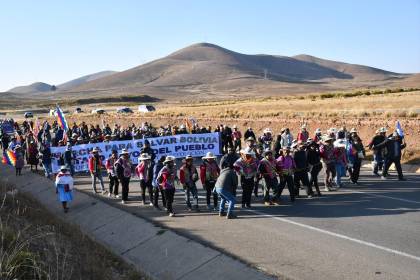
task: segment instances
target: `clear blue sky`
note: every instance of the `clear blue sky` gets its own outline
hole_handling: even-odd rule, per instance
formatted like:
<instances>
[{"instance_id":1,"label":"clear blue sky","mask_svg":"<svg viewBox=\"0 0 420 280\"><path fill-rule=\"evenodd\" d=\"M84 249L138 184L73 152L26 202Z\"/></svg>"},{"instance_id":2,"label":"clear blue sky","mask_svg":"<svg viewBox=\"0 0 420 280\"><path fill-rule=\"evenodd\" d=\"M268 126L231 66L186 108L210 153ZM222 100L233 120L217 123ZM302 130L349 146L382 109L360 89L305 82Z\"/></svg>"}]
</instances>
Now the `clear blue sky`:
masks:
<instances>
[{"instance_id":1,"label":"clear blue sky","mask_svg":"<svg viewBox=\"0 0 420 280\"><path fill-rule=\"evenodd\" d=\"M309 54L323 58L368 65L396 72L420 72L420 0L354 0L350 1L328 0L310 1L274 0L270 1L222 0L151 0L147 1L111 0L94 1L66 0L24 0L14 1L0 0L0 92L18 85L28 84L37 81L58 84L83 75L104 70L124 70L166 55L178 49L197 42L210 42L238 52L253 54L259 53L285 55Z\"/></svg>"}]
</instances>

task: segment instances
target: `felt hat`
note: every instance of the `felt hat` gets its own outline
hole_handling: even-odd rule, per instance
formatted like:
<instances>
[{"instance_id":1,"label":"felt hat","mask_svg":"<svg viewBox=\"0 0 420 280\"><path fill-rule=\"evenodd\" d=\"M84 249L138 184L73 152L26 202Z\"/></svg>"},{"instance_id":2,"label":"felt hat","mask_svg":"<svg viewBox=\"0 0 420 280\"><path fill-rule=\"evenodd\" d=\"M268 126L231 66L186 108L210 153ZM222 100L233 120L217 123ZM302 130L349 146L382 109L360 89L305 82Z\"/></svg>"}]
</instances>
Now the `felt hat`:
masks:
<instances>
[{"instance_id":1,"label":"felt hat","mask_svg":"<svg viewBox=\"0 0 420 280\"><path fill-rule=\"evenodd\" d=\"M173 156L168 155L163 163L165 164L169 162L174 162L175 161L175 157Z\"/></svg>"},{"instance_id":2,"label":"felt hat","mask_svg":"<svg viewBox=\"0 0 420 280\"><path fill-rule=\"evenodd\" d=\"M216 158L212 152L207 152L205 156L201 158L204 159L215 159Z\"/></svg>"}]
</instances>

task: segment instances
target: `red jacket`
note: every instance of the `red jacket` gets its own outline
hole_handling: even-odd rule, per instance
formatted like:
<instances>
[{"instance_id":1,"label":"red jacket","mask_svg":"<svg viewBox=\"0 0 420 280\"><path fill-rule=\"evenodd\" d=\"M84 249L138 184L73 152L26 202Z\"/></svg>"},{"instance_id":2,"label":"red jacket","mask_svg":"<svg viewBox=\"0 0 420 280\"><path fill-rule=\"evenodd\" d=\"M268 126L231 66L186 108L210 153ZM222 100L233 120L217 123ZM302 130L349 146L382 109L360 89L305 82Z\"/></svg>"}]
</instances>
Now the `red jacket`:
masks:
<instances>
[{"instance_id":1,"label":"red jacket","mask_svg":"<svg viewBox=\"0 0 420 280\"><path fill-rule=\"evenodd\" d=\"M93 156L89 158L88 164L89 170L90 172L94 172L96 171L95 168L95 164L99 165L98 166L98 169L102 169L102 164L101 160L98 160L96 163L96 158Z\"/></svg>"}]
</instances>

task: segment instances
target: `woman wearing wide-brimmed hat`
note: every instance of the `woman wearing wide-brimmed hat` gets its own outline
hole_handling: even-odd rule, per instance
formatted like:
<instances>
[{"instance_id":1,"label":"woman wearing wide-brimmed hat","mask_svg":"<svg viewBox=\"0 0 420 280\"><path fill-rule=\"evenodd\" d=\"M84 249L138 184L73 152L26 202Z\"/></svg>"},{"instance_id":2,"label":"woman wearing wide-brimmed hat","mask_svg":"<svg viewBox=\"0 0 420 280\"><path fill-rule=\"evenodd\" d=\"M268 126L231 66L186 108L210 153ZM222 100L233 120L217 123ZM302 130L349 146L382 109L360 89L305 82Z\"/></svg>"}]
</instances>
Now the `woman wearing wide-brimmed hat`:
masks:
<instances>
[{"instance_id":1,"label":"woman wearing wide-brimmed hat","mask_svg":"<svg viewBox=\"0 0 420 280\"><path fill-rule=\"evenodd\" d=\"M203 187L206 191L206 198L207 208L211 210L211 204L210 206L211 197L213 193L213 209L217 211L218 199L218 194L215 192L213 192L215 184L220 173L220 170L217 164L216 158L212 152L207 152L207 154L202 158L203 162L200 166L200 176Z\"/></svg>"},{"instance_id":2,"label":"woman wearing wide-brimmed hat","mask_svg":"<svg viewBox=\"0 0 420 280\"><path fill-rule=\"evenodd\" d=\"M264 198L263 198L265 205L271 205L278 204L280 198L279 187L279 183L277 177L280 170L280 166L274 158L272 150L267 150L263 152L264 158L260 161L258 169L259 173L264 180ZM270 199L270 188L273 193L273 197Z\"/></svg>"},{"instance_id":3,"label":"woman wearing wide-brimmed hat","mask_svg":"<svg viewBox=\"0 0 420 280\"><path fill-rule=\"evenodd\" d=\"M56 190L57 195L59 200L62 204L63 209L65 213L67 213L69 209L67 205L69 201L70 203L73 199L73 192L72 194L73 186L73 179L69 171L67 166L61 166L60 168L60 172L57 174L55 182Z\"/></svg>"},{"instance_id":4,"label":"woman wearing wide-brimmed hat","mask_svg":"<svg viewBox=\"0 0 420 280\"><path fill-rule=\"evenodd\" d=\"M142 202L143 205L146 205L146 189L147 189L149 196L150 206L153 206L153 199L152 178L153 175L150 168L151 162L151 158L148 154L144 153L142 153L138 159L138 164L135 170L137 175L140 179L140 183Z\"/></svg>"},{"instance_id":5,"label":"woman wearing wide-brimmed hat","mask_svg":"<svg viewBox=\"0 0 420 280\"><path fill-rule=\"evenodd\" d=\"M175 181L179 181L176 170L175 157L168 155L163 163L164 166L159 173L157 177L157 181L160 185L164 192L166 203L166 210L170 217L176 216L173 209L173 203L175 191Z\"/></svg>"},{"instance_id":6,"label":"woman wearing wide-brimmed hat","mask_svg":"<svg viewBox=\"0 0 420 280\"><path fill-rule=\"evenodd\" d=\"M131 167L130 154L127 149L123 149L120 155L120 157L115 163L116 170L118 178L121 183L122 191L122 204L125 204L128 200L129 186L131 175Z\"/></svg>"},{"instance_id":7,"label":"woman wearing wide-brimmed hat","mask_svg":"<svg viewBox=\"0 0 420 280\"><path fill-rule=\"evenodd\" d=\"M336 174L335 163L334 151L334 147L333 143L334 139L331 135L324 135L319 149L320 149L320 153L323 167L325 173L324 180L325 187L325 191L331 191L333 186L332 187L333 178L334 178Z\"/></svg>"},{"instance_id":8,"label":"woman wearing wide-brimmed hat","mask_svg":"<svg viewBox=\"0 0 420 280\"><path fill-rule=\"evenodd\" d=\"M347 145L347 141L343 139L339 139L334 142L334 153L335 163L336 175L335 180L337 189L343 186L341 179L346 174L347 160L346 149Z\"/></svg>"},{"instance_id":9,"label":"woman wearing wide-brimmed hat","mask_svg":"<svg viewBox=\"0 0 420 280\"><path fill-rule=\"evenodd\" d=\"M247 148L240 151L241 157L234 164L234 168L237 173L241 179L241 186L243 190L242 195L242 208L251 208L251 201L252 193L258 170L258 166L256 161L255 154L251 149Z\"/></svg>"}]
</instances>

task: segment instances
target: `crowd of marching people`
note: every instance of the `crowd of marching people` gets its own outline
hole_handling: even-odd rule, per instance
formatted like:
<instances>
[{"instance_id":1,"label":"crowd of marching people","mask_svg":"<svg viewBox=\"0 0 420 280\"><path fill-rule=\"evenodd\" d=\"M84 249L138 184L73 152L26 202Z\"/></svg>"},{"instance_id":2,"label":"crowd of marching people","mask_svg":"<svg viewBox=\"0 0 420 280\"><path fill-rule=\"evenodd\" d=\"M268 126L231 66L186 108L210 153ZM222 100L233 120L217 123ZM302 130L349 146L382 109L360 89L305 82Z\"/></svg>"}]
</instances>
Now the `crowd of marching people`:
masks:
<instances>
[{"instance_id":1,"label":"crowd of marching people","mask_svg":"<svg viewBox=\"0 0 420 280\"><path fill-rule=\"evenodd\" d=\"M183 125L155 127L151 124L146 122L137 127L133 124L124 128L116 124L112 127L107 124L100 125L74 124L65 132L56 122L51 124L46 121L41 124L25 121L20 124L11 120L6 120L13 125L14 134L1 132L1 144L3 151L3 159L8 156L7 151L13 151L16 175L20 176L25 160L32 170L37 170L39 164L43 167L46 177L52 177L51 162L51 146L66 146L66 151L60 161L61 168L56 177L57 193L65 211L68 211L67 202L72 200L73 177L75 173L72 146L80 144L122 140L145 139L138 162L131 162L129 151L125 149L120 152L113 150L111 156L102 162L100 149L94 148L88 163L89 170L92 180L92 190L96 195L98 183L102 194L121 199L122 204L129 200L130 181L133 176L139 179L142 203L159 208L159 200L170 216L174 216L173 204L176 187L181 185L185 195L186 210L191 211L200 211L197 185L200 181L206 195L206 203L208 210L218 211L220 216L235 218L233 211L236 201L238 185L242 188L241 207L251 208L252 195L259 197L259 189L262 184L262 201L267 206L280 204L283 190L287 186L291 202L301 197L300 190L304 188L307 198L322 195L318 175L324 173L323 191L327 192L336 190L344 186L343 177L347 176L352 184L359 184L359 178L362 161L366 156L365 147L373 151L372 173L386 179L390 165L394 163L400 180L405 180L401 168L401 152L405 147L403 136L397 129L388 135L385 128L379 128L368 144L364 145L355 128L349 131L344 127L339 129L331 128L324 132L317 128L311 136L304 123L294 137L289 128L284 128L276 135L268 128L260 135L256 135L251 126L242 134L236 126L219 125L215 128ZM196 167L197 159L186 155L178 169L175 157L168 155L157 158L147 138L169 135L208 132L219 132L222 155L220 159L209 151ZM108 188L105 187L103 176L105 170L109 180Z\"/></svg>"}]
</instances>

